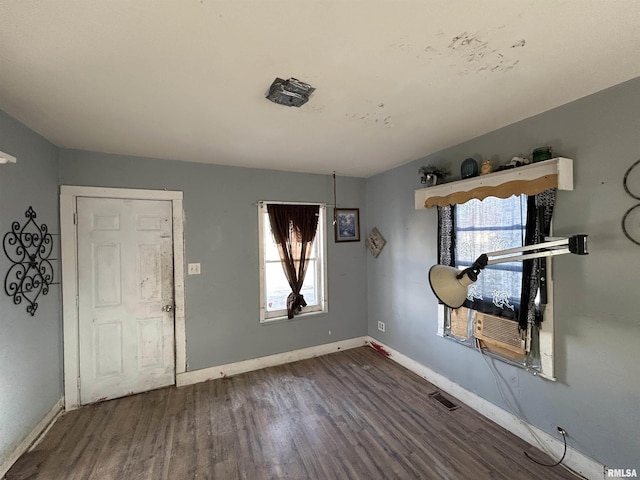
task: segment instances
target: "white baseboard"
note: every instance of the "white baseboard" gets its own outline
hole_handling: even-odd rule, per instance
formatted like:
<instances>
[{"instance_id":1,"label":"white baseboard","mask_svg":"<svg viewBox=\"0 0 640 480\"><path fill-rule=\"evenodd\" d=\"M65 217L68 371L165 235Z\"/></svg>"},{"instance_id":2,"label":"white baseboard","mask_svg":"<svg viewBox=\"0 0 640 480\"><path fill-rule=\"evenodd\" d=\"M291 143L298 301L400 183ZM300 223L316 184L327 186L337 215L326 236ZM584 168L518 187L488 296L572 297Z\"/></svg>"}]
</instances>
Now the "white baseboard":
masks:
<instances>
[{"instance_id":1,"label":"white baseboard","mask_svg":"<svg viewBox=\"0 0 640 480\"><path fill-rule=\"evenodd\" d=\"M63 412L64 400L62 397L61 399L57 401L51 409L26 437L20 442L11 454L4 460L0 466L0 479L3 478L6 473L22 454L30 450L32 446L36 445L39 440L46 431L51 427L58 417Z\"/></svg>"},{"instance_id":2,"label":"white baseboard","mask_svg":"<svg viewBox=\"0 0 640 480\"><path fill-rule=\"evenodd\" d=\"M181 386L193 384L214 379L227 377L272 366L275 366L310 358L353 348L364 346L367 344L367 337L356 337L356 338L310 347L252 359L196 370L178 374L176 380L176 385Z\"/></svg>"},{"instance_id":3,"label":"white baseboard","mask_svg":"<svg viewBox=\"0 0 640 480\"><path fill-rule=\"evenodd\" d=\"M513 414L500 408L466 389L440 374L386 345L372 337L367 336L367 344L373 342L384 349L390 359L401 365L420 376L481 414L509 431L533 446L542 450L555 457L560 458L564 448L564 443L536 427L523 421ZM602 480L605 476L605 466L601 464L572 448L568 447L563 464L575 472L590 480Z\"/></svg>"}]
</instances>

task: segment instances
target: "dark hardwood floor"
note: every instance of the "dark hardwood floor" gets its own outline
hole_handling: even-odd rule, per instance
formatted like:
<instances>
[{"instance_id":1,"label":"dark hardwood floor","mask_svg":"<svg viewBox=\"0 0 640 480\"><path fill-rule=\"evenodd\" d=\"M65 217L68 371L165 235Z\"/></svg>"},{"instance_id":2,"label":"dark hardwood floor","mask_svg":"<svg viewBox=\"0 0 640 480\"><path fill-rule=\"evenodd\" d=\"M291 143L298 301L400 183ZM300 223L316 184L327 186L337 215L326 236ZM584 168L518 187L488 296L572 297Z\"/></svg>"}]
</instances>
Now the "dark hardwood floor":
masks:
<instances>
[{"instance_id":1,"label":"dark hardwood floor","mask_svg":"<svg viewBox=\"0 0 640 480\"><path fill-rule=\"evenodd\" d=\"M167 388L84 407L62 415L34 451L24 454L6 475L7 480L23 479L169 479L173 480L208 479L369 479L504 479L576 479L562 468L544 468L527 459L522 451L527 451L542 461L553 461L511 434L445 394L461 407L450 411L428 395L437 390L434 386L368 347L363 347L316 358L180 388Z\"/></svg>"}]
</instances>

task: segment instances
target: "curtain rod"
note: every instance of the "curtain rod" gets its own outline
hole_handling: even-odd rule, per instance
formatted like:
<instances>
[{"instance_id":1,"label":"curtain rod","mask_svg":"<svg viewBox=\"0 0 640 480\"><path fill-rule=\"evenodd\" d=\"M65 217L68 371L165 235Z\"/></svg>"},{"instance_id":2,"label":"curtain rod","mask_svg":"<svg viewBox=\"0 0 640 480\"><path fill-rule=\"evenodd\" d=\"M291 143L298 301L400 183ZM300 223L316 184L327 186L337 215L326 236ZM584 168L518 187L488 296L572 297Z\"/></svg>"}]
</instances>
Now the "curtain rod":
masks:
<instances>
[{"instance_id":1,"label":"curtain rod","mask_svg":"<svg viewBox=\"0 0 640 480\"><path fill-rule=\"evenodd\" d=\"M265 204L276 204L307 205L318 205L322 207L335 207L336 205L331 204L327 204L323 202L307 202L285 201L266 201L262 200L255 203L254 205L261 206Z\"/></svg>"},{"instance_id":2,"label":"curtain rod","mask_svg":"<svg viewBox=\"0 0 640 480\"><path fill-rule=\"evenodd\" d=\"M319 205L322 207L332 207L337 208L336 187L336 173L334 169L332 176L333 180L333 204L327 204L323 202L297 202L293 201L289 202L281 201L268 201L262 200L255 203L255 205L259 206L263 206L265 204L283 204L306 205ZM335 211L334 213L334 225L336 222Z\"/></svg>"}]
</instances>

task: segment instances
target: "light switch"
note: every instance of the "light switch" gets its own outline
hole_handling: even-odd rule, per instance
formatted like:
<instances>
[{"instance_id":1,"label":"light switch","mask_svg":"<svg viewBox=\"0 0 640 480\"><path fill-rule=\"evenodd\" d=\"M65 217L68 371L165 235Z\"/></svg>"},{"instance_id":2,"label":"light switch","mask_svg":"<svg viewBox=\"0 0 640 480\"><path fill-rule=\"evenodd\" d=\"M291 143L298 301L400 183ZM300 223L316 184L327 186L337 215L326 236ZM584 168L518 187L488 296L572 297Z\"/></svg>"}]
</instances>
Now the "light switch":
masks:
<instances>
[{"instance_id":1,"label":"light switch","mask_svg":"<svg viewBox=\"0 0 640 480\"><path fill-rule=\"evenodd\" d=\"M188 274L191 275L199 275L201 272L201 267L200 263L189 263L188 266Z\"/></svg>"}]
</instances>

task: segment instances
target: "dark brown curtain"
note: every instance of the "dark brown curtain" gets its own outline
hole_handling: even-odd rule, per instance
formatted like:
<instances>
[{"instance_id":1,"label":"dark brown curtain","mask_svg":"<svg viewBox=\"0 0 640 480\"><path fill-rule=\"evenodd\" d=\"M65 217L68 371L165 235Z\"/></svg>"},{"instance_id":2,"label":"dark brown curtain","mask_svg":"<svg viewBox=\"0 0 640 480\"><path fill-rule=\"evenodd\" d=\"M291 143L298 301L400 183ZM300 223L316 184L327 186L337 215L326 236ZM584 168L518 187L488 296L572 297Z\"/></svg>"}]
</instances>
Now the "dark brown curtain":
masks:
<instances>
[{"instance_id":1,"label":"dark brown curtain","mask_svg":"<svg viewBox=\"0 0 640 480\"><path fill-rule=\"evenodd\" d=\"M268 204L267 209L273 235L278 248L284 272L292 291L287 298L287 314L290 319L300 312L302 307L307 305L300 291L303 284L308 264L308 259L317 230L319 211L319 205L304 205Z\"/></svg>"}]
</instances>

